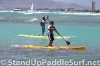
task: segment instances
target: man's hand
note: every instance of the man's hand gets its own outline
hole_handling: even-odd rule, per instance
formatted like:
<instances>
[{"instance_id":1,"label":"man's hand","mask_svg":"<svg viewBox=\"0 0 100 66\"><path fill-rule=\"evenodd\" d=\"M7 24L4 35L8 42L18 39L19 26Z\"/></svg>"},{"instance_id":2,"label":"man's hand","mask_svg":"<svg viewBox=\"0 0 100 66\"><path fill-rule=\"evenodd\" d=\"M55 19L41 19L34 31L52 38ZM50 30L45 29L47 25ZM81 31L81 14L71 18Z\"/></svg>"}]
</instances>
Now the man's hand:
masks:
<instances>
[{"instance_id":1,"label":"man's hand","mask_svg":"<svg viewBox=\"0 0 100 66\"><path fill-rule=\"evenodd\" d=\"M49 18L48 14L47 16L47 20Z\"/></svg>"}]
</instances>

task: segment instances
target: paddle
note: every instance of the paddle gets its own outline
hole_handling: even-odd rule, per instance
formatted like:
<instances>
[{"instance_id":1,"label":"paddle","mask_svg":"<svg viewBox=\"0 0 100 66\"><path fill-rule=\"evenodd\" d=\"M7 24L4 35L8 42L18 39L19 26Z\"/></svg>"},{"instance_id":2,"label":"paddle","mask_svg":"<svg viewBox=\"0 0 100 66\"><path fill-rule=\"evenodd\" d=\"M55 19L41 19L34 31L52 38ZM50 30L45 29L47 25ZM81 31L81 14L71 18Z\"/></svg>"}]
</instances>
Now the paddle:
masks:
<instances>
[{"instance_id":1,"label":"paddle","mask_svg":"<svg viewBox=\"0 0 100 66\"><path fill-rule=\"evenodd\" d=\"M47 19L49 20L50 23L49 16L50 15L47 15Z\"/></svg>"}]
</instances>

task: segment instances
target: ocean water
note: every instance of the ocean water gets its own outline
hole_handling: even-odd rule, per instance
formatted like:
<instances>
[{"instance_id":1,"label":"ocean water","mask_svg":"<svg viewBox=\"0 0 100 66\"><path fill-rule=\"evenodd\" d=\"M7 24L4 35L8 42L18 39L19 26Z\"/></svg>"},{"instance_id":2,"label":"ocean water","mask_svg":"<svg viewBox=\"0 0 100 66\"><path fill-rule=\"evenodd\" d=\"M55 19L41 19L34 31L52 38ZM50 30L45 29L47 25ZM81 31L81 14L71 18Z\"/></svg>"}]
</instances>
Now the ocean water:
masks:
<instances>
[{"instance_id":1,"label":"ocean water","mask_svg":"<svg viewBox=\"0 0 100 66\"><path fill-rule=\"evenodd\" d=\"M40 65L45 66L99 66L100 64L100 26L100 13L81 13L63 12L44 11L35 11L31 12L23 11L2 10L0 10L0 65L7 66L12 65L10 66L42 66ZM37 49L24 49L19 47L22 45L36 45L47 46L49 41L48 39L29 38L18 36L20 34L28 34L41 35L41 29L40 22L43 16L47 17L45 16L49 15L49 20L47 20L47 21L51 20L55 22L55 26L59 33L63 36L76 36L68 39L65 39L71 42L71 46L86 46L86 50L78 51L80 50L55 50ZM53 45L56 46L60 45L62 46L66 46L66 42L62 39L55 39ZM31 61L34 62L34 65L27 63L27 61ZM44 35L47 35L47 28L48 24L46 24L46 30ZM20 61L26 61L26 63L21 65ZM78 61L85 61L85 64L81 62L81 63L76 62ZM88 61L91 61L91 64L87 64ZM35 64L35 61L35 60L40 61ZM62 64L58 63L58 64L57 63L57 62L62 61ZM57 35L54 31L54 35L56 36ZM54 62L55 60L56 62L55 64ZM44 61L44 65L43 63ZM14 62L15 61L17 62Z\"/></svg>"}]
</instances>

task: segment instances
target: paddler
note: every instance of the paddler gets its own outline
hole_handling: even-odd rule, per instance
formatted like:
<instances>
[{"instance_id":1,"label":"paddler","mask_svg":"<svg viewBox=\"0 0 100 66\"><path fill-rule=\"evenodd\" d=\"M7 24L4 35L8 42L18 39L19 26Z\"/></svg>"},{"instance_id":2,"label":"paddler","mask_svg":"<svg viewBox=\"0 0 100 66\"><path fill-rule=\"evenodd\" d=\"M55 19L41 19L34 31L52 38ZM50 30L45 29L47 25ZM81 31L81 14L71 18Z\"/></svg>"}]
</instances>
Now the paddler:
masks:
<instances>
[{"instance_id":1,"label":"paddler","mask_svg":"<svg viewBox=\"0 0 100 66\"><path fill-rule=\"evenodd\" d=\"M48 32L49 44L48 46L52 46L52 44L54 40L54 36L53 31L54 31L59 35L60 35L54 26L54 21L51 21L49 26L48 27Z\"/></svg>"},{"instance_id":2,"label":"paddler","mask_svg":"<svg viewBox=\"0 0 100 66\"><path fill-rule=\"evenodd\" d=\"M48 15L47 18L43 17L40 23L40 24L42 28L42 36L44 36L45 28L45 23L47 23L46 20L48 19Z\"/></svg>"}]
</instances>

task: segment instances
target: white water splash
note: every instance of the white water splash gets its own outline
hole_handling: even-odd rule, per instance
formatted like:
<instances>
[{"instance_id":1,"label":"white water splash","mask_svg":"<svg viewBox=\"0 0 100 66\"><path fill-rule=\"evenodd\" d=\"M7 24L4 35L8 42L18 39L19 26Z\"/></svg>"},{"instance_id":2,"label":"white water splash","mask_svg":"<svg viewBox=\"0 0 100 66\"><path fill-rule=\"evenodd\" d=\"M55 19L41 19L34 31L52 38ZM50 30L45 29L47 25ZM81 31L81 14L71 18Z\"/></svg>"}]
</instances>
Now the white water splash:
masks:
<instances>
[{"instance_id":1,"label":"white water splash","mask_svg":"<svg viewBox=\"0 0 100 66\"><path fill-rule=\"evenodd\" d=\"M35 18L31 18L33 19L29 20L30 22L37 21L39 19Z\"/></svg>"},{"instance_id":2,"label":"white water splash","mask_svg":"<svg viewBox=\"0 0 100 66\"><path fill-rule=\"evenodd\" d=\"M27 12L23 13L27 15L28 14L33 14L33 12Z\"/></svg>"},{"instance_id":3,"label":"white water splash","mask_svg":"<svg viewBox=\"0 0 100 66\"><path fill-rule=\"evenodd\" d=\"M14 47L19 48L21 46L19 45L12 45L9 47Z\"/></svg>"},{"instance_id":4,"label":"white water splash","mask_svg":"<svg viewBox=\"0 0 100 66\"><path fill-rule=\"evenodd\" d=\"M0 19L4 19L5 18L0 18Z\"/></svg>"},{"instance_id":5,"label":"white water splash","mask_svg":"<svg viewBox=\"0 0 100 66\"><path fill-rule=\"evenodd\" d=\"M59 14L63 14L74 15L91 15L95 16L93 15L97 16L95 15L100 15L100 13L96 13L84 12L76 12L72 13L68 12L59 12Z\"/></svg>"}]
</instances>

